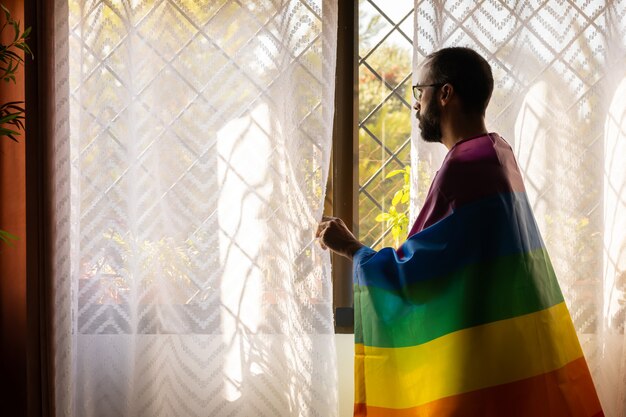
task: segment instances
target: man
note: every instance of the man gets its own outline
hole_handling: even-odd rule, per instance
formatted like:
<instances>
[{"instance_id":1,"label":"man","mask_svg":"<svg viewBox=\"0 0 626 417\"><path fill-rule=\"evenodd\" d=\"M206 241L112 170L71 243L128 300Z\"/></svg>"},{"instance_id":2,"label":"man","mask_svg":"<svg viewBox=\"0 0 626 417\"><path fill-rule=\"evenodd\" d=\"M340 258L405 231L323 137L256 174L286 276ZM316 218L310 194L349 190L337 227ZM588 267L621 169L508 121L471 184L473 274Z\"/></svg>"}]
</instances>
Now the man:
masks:
<instances>
[{"instance_id":1,"label":"man","mask_svg":"<svg viewBox=\"0 0 626 417\"><path fill-rule=\"evenodd\" d=\"M485 113L493 88L492 72L488 62L472 49L455 47L440 50L428 56L419 73L419 83L413 87L416 114L423 140L445 144L448 152L406 241L398 251L388 248L376 252L360 243L339 218L324 218L316 231L321 245L354 260L355 352L355 416L599 416L603 414L587 365L547 253L529 205L520 173L511 148L497 133L488 133L485 124Z\"/></svg>"}]
</instances>

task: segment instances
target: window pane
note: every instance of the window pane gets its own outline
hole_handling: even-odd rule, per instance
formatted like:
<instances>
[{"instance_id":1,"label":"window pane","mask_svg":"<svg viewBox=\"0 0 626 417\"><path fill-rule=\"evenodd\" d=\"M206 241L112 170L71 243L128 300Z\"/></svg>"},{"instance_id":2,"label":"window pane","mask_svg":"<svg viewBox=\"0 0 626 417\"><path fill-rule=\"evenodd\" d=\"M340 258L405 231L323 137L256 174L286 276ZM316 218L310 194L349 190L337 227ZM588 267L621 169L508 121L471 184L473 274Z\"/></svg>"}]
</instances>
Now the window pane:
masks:
<instances>
[{"instance_id":1,"label":"window pane","mask_svg":"<svg viewBox=\"0 0 626 417\"><path fill-rule=\"evenodd\" d=\"M404 185L405 177L400 171L387 179L389 175L410 165L411 105L411 71L413 48L413 0L392 1L360 0L359 5L359 211L359 240L376 249L387 246L398 246L407 235L409 202L396 201ZM404 225L393 230L394 221L396 225Z\"/></svg>"}]
</instances>

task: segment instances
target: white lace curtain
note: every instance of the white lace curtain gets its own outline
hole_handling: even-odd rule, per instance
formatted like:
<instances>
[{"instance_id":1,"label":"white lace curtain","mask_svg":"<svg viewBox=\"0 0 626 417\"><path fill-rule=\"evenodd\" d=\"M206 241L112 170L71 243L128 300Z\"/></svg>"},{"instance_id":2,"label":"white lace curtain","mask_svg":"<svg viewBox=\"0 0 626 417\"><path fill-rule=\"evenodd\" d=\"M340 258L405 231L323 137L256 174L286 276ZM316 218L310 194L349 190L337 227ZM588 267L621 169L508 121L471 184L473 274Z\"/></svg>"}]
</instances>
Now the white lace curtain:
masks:
<instances>
[{"instance_id":1,"label":"white lace curtain","mask_svg":"<svg viewBox=\"0 0 626 417\"><path fill-rule=\"evenodd\" d=\"M314 243L314 230L322 212L331 141L336 43L336 3L324 0L259 1L115 0L56 0L56 131L54 155L55 219L54 323L56 407L58 416L331 416L337 413L337 382L328 255Z\"/></svg>"},{"instance_id":2,"label":"white lace curtain","mask_svg":"<svg viewBox=\"0 0 626 417\"><path fill-rule=\"evenodd\" d=\"M415 1L415 52L414 61L416 69L428 53L445 46L470 46L487 58L492 66L495 80L495 89L487 115L487 129L498 132L514 147L534 210L582 344L607 416L626 416L626 341L624 331L626 316L626 1L492 1L484 2L432 1ZM439 167L443 147L425 144L414 137L414 170L420 163L432 170Z\"/></svg>"}]
</instances>

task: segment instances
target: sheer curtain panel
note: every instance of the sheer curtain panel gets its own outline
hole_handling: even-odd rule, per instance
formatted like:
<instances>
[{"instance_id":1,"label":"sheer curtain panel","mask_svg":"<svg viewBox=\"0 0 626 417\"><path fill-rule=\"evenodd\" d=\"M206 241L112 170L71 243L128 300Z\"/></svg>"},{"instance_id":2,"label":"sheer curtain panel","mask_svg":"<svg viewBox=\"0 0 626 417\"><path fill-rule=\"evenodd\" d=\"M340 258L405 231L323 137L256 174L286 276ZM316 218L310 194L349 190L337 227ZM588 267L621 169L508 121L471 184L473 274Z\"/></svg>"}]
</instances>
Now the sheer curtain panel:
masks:
<instances>
[{"instance_id":1,"label":"sheer curtain panel","mask_svg":"<svg viewBox=\"0 0 626 417\"><path fill-rule=\"evenodd\" d=\"M56 0L56 66L54 164L54 323L56 410L59 416L336 416L337 388L329 257L315 243L314 230L321 215L331 147L336 45L336 3L324 0L263 1L111 0Z\"/></svg>"},{"instance_id":2,"label":"sheer curtain panel","mask_svg":"<svg viewBox=\"0 0 626 417\"><path fill-rule=\"evenodd\" d=\"M534 211L586 355L606 416L626 416L626 341L624 332L626 318L626 71L626 1L492 1L483 2L415 1L415 45L414 67L418 67L429 53L446 46L470 46L487 58L493 68L495 88L487 114L487 128L500 133L514 148ZM413 172L432 172L440 166L443 147L420 142L416 124L414 129ZM414 188L423 187L424 181L417 180Z\"/></svg>"}]
</instances>

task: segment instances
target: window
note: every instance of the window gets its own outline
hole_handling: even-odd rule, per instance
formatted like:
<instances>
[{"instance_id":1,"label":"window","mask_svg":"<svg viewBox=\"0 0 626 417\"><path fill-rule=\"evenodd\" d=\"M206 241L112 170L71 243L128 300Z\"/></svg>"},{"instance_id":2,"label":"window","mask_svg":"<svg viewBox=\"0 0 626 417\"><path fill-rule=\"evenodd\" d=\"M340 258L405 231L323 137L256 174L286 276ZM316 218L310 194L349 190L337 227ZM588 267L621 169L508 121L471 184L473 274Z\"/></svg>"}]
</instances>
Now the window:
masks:
<instances>
[{"instance_id":1,"label":"window","mask_svg":"<svg viewBox=\"0 0 626 417\"><path fill-rule=\"evenodd\" d=\"M413 26L414 22L413 1L407 0L390 2L371 0L360 0L359 5L359 31L358 84L359 88L358 111L358 238L373 249L391 246L397 247L404 239L409 221L408 191L403 194L404 176L399 174L410 164L412 84Z\"/></svg>"},{"instance_id":2,"label":"window","mask_svg":"<svg viewBox=\"0 0 626 417\"><path fill-rule=\"evenodd\" d=\"M401 173L410 163L412 101L411 97L414 12L412 0L389 2L370 0L359 0L358 5L354 2L340 2L334 136L332 167L326 201L326 213L342 218L348 224L363 243L376 249L388 246L398 246L406 235L409 222L408 191L402 199L405 177ZM336 332L351 332L352 298L351 263L338 256L333 256L334 303L336 308Z\"/></svg>"}]
</instances>

